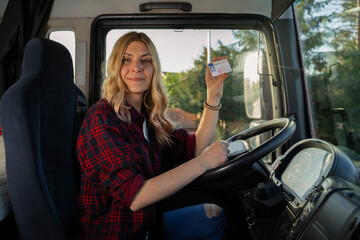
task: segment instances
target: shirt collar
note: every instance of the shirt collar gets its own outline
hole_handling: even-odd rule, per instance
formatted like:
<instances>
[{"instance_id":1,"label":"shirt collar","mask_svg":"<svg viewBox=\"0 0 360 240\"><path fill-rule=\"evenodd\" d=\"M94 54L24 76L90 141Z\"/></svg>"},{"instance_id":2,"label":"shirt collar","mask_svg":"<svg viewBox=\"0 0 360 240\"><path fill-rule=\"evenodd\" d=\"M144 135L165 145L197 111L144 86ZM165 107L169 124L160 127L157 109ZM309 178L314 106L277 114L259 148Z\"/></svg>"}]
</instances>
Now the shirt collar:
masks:
<instances>
[{"instance_id":1,"label":"shirt collar","mask_svg":"<svg viewBox=\"0 0 360 240\"><path fill-rule=\"evenodd\" d=\"M142 122L146 119L141 115L140 115L134 107L131 107L129 111L130 111L130 113L132 121L138 121Z\"/></svg>"},{"instance_id":2,"label":"shirt collar","mask_svg":"<svg viewBox=\"0 0 360 240\"><path fill-rule=\"evenodd\" d=\"M139 114L136 109L132 106L129 110L132 122L133 121L140 121L141 123L146 119L141 115ZM110 105L110 104L106 98L102 99L108 104Z\"/></svg>"}]
</instances>

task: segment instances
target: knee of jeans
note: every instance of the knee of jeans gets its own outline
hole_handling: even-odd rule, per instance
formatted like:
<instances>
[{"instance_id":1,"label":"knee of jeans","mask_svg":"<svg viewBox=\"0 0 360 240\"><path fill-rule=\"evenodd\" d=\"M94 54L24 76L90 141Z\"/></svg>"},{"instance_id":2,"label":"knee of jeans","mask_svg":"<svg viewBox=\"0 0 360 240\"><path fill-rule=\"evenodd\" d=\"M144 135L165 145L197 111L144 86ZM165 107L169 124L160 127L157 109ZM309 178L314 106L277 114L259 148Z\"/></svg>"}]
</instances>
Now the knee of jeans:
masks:
<instances>
[{"instance_id":1,"label":"knee of jeans","mask_svg":"<svg viewBox=\"0 0 360 240\"><path fill-rule=\"evenodd\" d=\"M207 217L210 219L214 217L216 217L220 215L222 211L222 208L215 204L207 203L205 205L204 203L205 212Z\"/></svg>"}]
</instances>

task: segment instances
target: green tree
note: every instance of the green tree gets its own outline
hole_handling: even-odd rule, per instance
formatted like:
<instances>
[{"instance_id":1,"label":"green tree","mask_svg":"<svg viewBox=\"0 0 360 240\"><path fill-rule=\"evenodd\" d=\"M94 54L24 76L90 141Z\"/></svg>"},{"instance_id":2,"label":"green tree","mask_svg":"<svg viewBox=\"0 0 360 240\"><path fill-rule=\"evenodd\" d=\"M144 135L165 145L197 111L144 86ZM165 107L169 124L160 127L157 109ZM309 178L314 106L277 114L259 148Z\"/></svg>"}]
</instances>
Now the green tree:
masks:
<instances>
[{"instance_id":1,"label":"green tree","mask_svg":"<svg viewBox=\"0 0 360 240\"><path fill-rule=\"evenodd\" d=\"M359 1L347 0L334 0L330 1L318 0L307 0L305 1L297 1L296 7L298 23L301 34L304 63L305 63L307 80L310 86L313 105L313 114L317 120L315 124L318 128L320 137L333 143L339 145L343 145L352 149L360 153L360 146L356 146L356 142L359 138L360 122L358 121L360 110L358 104L360 97L358 93L360 89L358 80L360 76L359 31L359 12L353 11L347 11L356 8ZM352 135L344 142L338 137L341 132L346 135ZM341 110L341 120L336 120Z\"/></svg>"},{"instance_id":2,"label":"green tree","mask_svg":"<svg viewBox=\"0 0 360 240\"><path fill-rule=\"evenodd\" d=\"M244 56L248 53L252 53L258 51L258 44L264 42L262 37L257 30L235 30L232 32L235 40L233 43L226 45L219 40L211 50L211 57L225 56L228 60L233 69L224 83L224 92L221 102L223 106L219 114L219 121L216 133L218 139L224 139L241 131L248 127L251 120L247 116L245 112L244 95L244 85L243 81L244 77L243 70L241 67ZM189 71L178 73L166 73L165 83L168 90L169 100L170 107L176 107L181 108L191 113L197 114L201 114L203 109L203 101L206 100L206 86L205 77L207 66L207 48L203 48L202 54L198 58L194 60L193 66Z\"/></svg>"},{"instance_id":3,"label":"green tree","mask_svg":"<svg viewBox=\"0 0 360 240\"><path fill-rule=\"evenodd\" d=\"M204 100L206 100L206 86L205 77L207 66L207 48L203 48L202 54L198 58L194 60L194 65L189 71L178 73L167 73L165 80L165 84L167 88L169 97L169 106L181 108L191 113L197 114L202 113L203 107L202 105ZM245 116L243 98L241 97L243 94L243 76L235 73L230 73L224 84L224 92L222 100L223 107L219 116L219 123L217 127L217 138L224 138L237 132L239 127L231 123L240 116ZM217 42L216 50L212 49L210 54L213 56L225 56L228 60L231 66L234 66L237 57L241 51L249 51L251 46L257 46L257 35L252 32L250 37L238 31L234 31L234 36L242 39L240 41L229 45L225 45L220 41ZM250 43L246 43L246 41L253 41ZM240 124L243 128L243 124Z\"/></svg>"}]
</instances>

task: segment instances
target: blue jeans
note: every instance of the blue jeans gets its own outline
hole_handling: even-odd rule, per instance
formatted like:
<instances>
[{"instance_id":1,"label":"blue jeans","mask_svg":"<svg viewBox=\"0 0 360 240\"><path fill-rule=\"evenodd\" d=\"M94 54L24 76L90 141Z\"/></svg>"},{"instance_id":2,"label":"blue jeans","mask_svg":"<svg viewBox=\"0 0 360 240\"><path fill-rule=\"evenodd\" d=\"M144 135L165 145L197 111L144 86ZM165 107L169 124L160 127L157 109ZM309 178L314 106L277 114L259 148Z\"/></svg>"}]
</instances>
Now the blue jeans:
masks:
<instances>
[{"instance_id":1,"label":"blue jeans","mask_svg":"<svg viewBox=\"0 0 360 240\"><path fill-rule=\"evenodd\" d=\"M164 213L164 218L165 224L167 228L170 240L196 240L200 239L207 240L222 240L225 232L226 224L226 217L223 211L217 216L210 218L207 217L205 211L204 204L199 204L167 212Z\"/></svg>"}]
</instances>

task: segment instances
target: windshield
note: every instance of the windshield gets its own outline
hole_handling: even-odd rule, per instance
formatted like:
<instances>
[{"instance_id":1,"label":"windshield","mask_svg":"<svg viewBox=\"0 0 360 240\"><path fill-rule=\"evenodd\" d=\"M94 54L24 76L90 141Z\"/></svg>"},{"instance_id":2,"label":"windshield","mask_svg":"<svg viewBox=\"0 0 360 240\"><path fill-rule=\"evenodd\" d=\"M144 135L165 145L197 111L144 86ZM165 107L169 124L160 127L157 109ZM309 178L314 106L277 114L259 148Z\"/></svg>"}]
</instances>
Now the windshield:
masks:
<instances>
[{"instance_id":1,"label":"windshield","mask_svg":"<svg viewBox=\"0 0 360 240\"><path fill-rule=\"evenodd\" d=\"M161 64L163 80L167 90L169 105L168 115L176 127L184 128L191 132L195 132L199 124L203 107L203 102L206 98L206 91L205 74L207 63L215 57L223 56L227 58L232 68L232 72L224 83L224 94L222 100L222 111L220 111L219 120L216 131L216 139L226 139L233 135L250 127L258 122L273 118L272 111L263 112L265 97L259 93L269 84L269 78L260 74L267 71L267 54L264 45L264 37L258 30L227 29L136 29L137 31L146 33L153 41L158 51ZM107 33L105 49L107 60L110 55L115 42L120 36L133 29L113 29ZM256 142L250 142L251 146L259 146L261 138ZM249 100L246 105L244 98L245 94ZM271 100L266 106L271 109Z\"/></svg>"},{"instance_id":2,"label":"windshield","mask_svg":"<svg viewBox=\"0 0 360 240\"><path fill-rule=\"evenodd\" d=\"M333 0L329 1L319 0L295 1L295 8L302 48L303 58L310 99L312 121L315 131L315 137L328 141L342 149L354 162L358 166L360 166L360 90L360 56L359 52L360 44L360 25L359 27L360 12L359 1L349 0Z\"/></svg>"}]
</instances>

